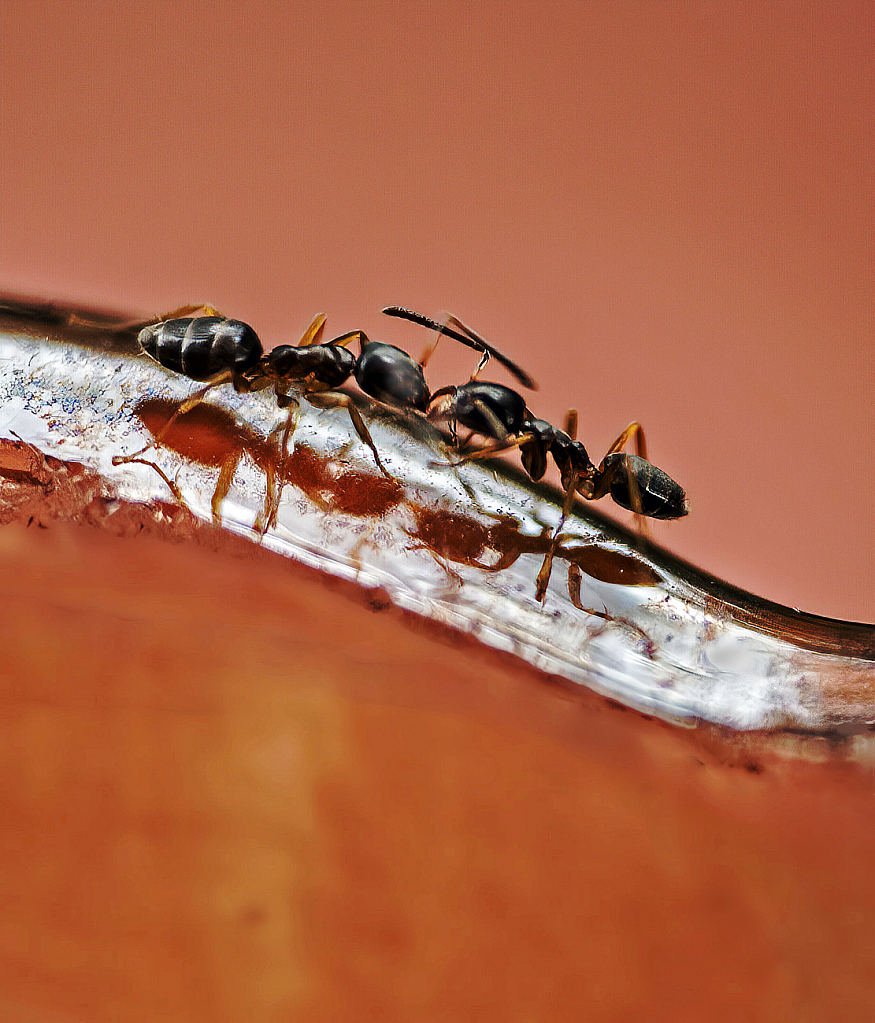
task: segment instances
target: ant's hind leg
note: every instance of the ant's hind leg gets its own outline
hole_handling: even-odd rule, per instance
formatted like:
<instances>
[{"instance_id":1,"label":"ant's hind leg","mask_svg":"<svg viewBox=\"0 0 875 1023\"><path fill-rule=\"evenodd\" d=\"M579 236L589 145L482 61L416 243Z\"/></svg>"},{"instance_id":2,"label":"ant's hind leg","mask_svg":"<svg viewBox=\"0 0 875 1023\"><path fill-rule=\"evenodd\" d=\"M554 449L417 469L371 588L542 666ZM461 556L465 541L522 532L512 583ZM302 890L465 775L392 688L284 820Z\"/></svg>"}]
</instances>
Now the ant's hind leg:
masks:
<instances>
[{"instance_id":1,"label":"ant's hind leg","mask_svg":"<svg viewBox=\"0 0 875 1023\"><path fill-rule=\"evenodd\" d=\"M603 469L605 459L612 455L620 453L628 442L634 437L638 456L647 460L646 442L643 428L639 422L632 421L610 447L603 460L590 499L596 500L606 495L610 490L611 484L621 464L620 460L612 464L607 470ZM636 527L641 539L647 541L651 538L646 517L643 510L643 503L637 478L629 465L627 456L623 455L622 462L625 469L630 502L635 518Z\"/></svg>"},{"instance_id":2,"label":"ant's hind leg","mask_svg":"<svg viewBox=\"0 0 875 1023\"><path fill-rule=\"evenodd\" d=\"M638 421L632 421L610 447L606 453L605 457L623 450L630 439L634 437L636 445L636 454L647 460L646 442L643 428Z\"/></svg>"},{"instance_id":3,"label":"ant's hind leg","mask_svg":"<svg viewBox=\"0 0 875 1023\"><path fill-rule=\"evenodd\" d=\"M531 434L525 434L512 440L508 444L493 440L476 450L468 453L458 460L449 464L455 466L460 466L472 461L495 457L511 452L533 439Z\"/></svg>"},{"instance_id":4,"label":"ant's hind leg","mask_svg":"<svg viewBox=\"0 0 875 1023\"><path fill-rule=\"evenodd\" d=\"M604 457L591 492L584 495L591 500L597 500L605 496L609 491L619 463L615 463L605 471L603 462L611 455L621 452L631 438L635 437L636 447L636 453L642 458L647 459L646 444L643 428L639 422L633 421L625 429L609 448Z\"/></svg>"},{"instance_id":5,"label":"ant's hind leg","mask_svg":"<svg viewBox=\"0 0 875 1023\"><path fill-rule=\"evenodd\" d=\"M532 437L528 434L515 437L507 432L495 413L482 401L476 399L473 403L487 424L492 438L481 448L466 455L458 461L450 464L458 466L472 460L491 457L517 448Z\"/></svg>"},{"instance_id":6,"label":"ant's hind leg","mask_svg":"<svg viewBox=\"0 0 875 1023\"><path fill-rule=\"evenodd\" d=\"M308 401L317 408L332 409L341 407L346 409L355 430L361 440L370 447L378 468L390 480L395 480L382 463L376 446L367 427L364 422L358 409L350 397L341 392L311 392L306 395Z\"/></svg>"}]
</instances>

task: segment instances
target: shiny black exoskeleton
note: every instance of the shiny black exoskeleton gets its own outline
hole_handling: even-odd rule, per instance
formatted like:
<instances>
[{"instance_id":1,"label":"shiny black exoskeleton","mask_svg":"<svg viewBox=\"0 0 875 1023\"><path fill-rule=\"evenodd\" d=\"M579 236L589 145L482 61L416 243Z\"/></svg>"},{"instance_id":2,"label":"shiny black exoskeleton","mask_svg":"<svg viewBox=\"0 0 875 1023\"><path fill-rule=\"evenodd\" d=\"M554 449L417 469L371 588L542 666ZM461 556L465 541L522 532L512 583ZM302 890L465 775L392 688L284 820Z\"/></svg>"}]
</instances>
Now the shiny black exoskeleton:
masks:
<instances>
[{"instance_id":1,"label":"shiny black exoskeleton","mask_svg":"<svg viewBox=\"0 0 875 1023\"><path fill-rule=\"evenodd\" d=\"M352 375L363 392L378 401L402 409L426 413L432 398L424 377L424 368L434 349L433 344L417 363L406 351L387 343L371 341L363 331L351 331L326 343L315 343L324 325L324 317L317 317L298 346L280 346L262 358L258 371L278 382L306 381L308 390L336 389ZM528 374L475 333L451 318L459 326L460 331L400 307L387 307L383 313L409 319L436 330L439 337L446 335L479 352L482 357L481 365L490 358L494 358L509 369L526 386L535 386ZM360 354L357 359L345 346L356 340L360 343Z\"/></svg>"},{"instance_id":2,"label":"shiny black exoskeleton","mask_svg":"<svg viewBox=\"0 0 875 1023\"><path fill-rule=\"evenodd\" d=\"M572 438L569 434L540 419L528 419L524 425L524 434L531 435L529 439L523 439L520 443L521 458L523 466L530 478L536 481L540 480L546 472L548 455L552 457L559 470L563 486L567 487L573 473L578 481L592 473L594 467L582 442Z\"/></svg>"},{"instance_id":3,"label":"shiny black exoskeleton","mask_svg":"<svg viewBox=\"0 0 875 1023\"><path fill-rule=\"evenodd\" d=\"M610 473L610 494L615 503L629 510L648 517L665 520L677 519L688 514L689 504L683 489L662 470L638 455L616 452L605 457L602 464L602 472L606 475ZM630 484L630 472L634 482Z\"/></svg>"},{"instance_id":4,"label":"shiny black exoskeleton","mask_svg":"<svg viewBox=\"0 0 875 1023\"><path fill-rule=\"evenodd\" d=\"M214 315L168 319L145 327L138 334L138 341L143 351L164 367L198 381L206 381L226 372L240 376L257 364L263 353L261 342L253 328L243 322Z\"/></svg>"},{"instance_id":5,"label":"shiny black exoskeleton","mask_svg":"<svg viewBox=\"0 0 875 1023\"><path fill-rule=\"evenodd\" d=\"M584 445L576 439L577 413L569 412L565 431L531 415L522 396L505 385L475 379L491 355L513 372L523 382L533 387L531 379L513 363L496 352L469 328L451 316L449 321L457 330L401 307L388 307L383 312L419 323L468 344L473 341L482 346L483 357L477 370L467 384L442 388L433 394L428 414L431 419L448 421L454 443L458 444L457 432L459 425L486 438L486 444L477 450L463 455L459 463L519 448L524 470L533 481L542 479L551 456L558 468L566 495L561 516L537 580L537 598L544 598L561 530L572 508L575 493L594 501L610 493L616 504L649 518L672 519L685 516L690 508L682 487L644 458L645 442L640 423L632 422L615 441L598 467L591 460ZM622 449L634 436L639 454L626 454Z\"/></svg>"},{"instance_id":6,"label":"shiny black exoskeleton","mask_svg":"<svg viewBox=\"0 0 875 1023\"><path fill-rule=\"evenodd\" d=\"M611 447L599 467L592 462L583 444L572 435L576 430L576 414L569 414L569 432L558 429L547 422L533 417L519 394L502 384L473 380L461 386L444 388L434 394L430 417L448 421L454 438L459 425L487 438L487 444L468 457L486 457L519 447L524 469L532 480L540 480L546 472L548 457L552 457L559 471L564 489L570 495L576 492L588 500L597 500L609 493L617 504L642 516L660 519L674 519L687 515L689 508L683 489L663 471L639 455L627 454L621 450L633 436L638 438L639 447L643 449L643 431L638 423L631 424Z\"/></svg>"},{"instance_id":7,"label":"shiny black exoskeleton","mask_svg":"<svg viewBox=\"0 0 875 1023\"><path fill-rule=\"evenodd\" d=\"M426 412L430 399L430 393L425 381L422 365L417 363L403 350L385 343L369 341L362 334L361 353L354 370L355 379L362 391L377 400L390 405Z\"/></svg>"},{"instance_id":8,"label":"shiny black exoskeleton","mask_svg":"<svg viewBox=\"0 0 875 1023\"><path fill-rule=\"evenodd\" d=\"M322 408L345 408L360 439L370 447L378 468L389 478L369 431L351 397L335 390L353 376L363 392L378 401L407 410L425 411L431 397L424 378L423 367L402 350L390 345L372 341L361 331L353 331L325 343L317 342L326 321L321 313L308 328L299 346L279 346L262 357L253 373L253 386L263 386L256 379L272 382L281 404L298 404L289 391L289 384L298 383L310 403ZM291 413L283 437L283 448L287 445L294 421ZM356 338L360 344L360 354L357 358L346 346Z\"/></svg>"},{"instance_id":9,"label":"shiny black exoskeleton","mask_svg":"<svg viewBox=\"0 0 875 1023\"><path fill-rule=\"evenodd\" d=\"M562 528L571 510L576 492L588 500L596 500L610 494L615 503L641 516L660 519L676 519L688 514L689 504L682 488L664 472L639 454L627 454L622 450L633 436L641 452L645 447L643 432L637 421L629 425L613 444L599 466L594 465L582 443L576 439L577 412L569 412L566 431L560 430L544 420L533 418L520 395L501 384L471 381L460 387L448 387L435 394L436 404L429 415L448 420L455 440L458 423L487 438L487 445L462 459L478 458L519 447L524 470L534 480L542 479L547 467L548 456L552 457L559 470L565 495L562 512L536 580L536 598L544 600L551 575L553 559L560 542Z\"/></svg>"},{"instance_id":10,"label":"shiny black exoskeleton","mask_svg":"<svg viewBox=\"0 0 875 1023\"><path fill-rule=\"evenodd\" d=\"M450 404L452 421L459 424L476 433L499 440L504 436L517 436L522 432L527 419L528 411L524 400L518 393L502 384L475 380L451 390L452 399Z\"/></svg>"},{"instance_id":11,"label":"shiny black exoskeleton","mask_svg":"<svg viewBox=\"0 0 875 1023\"><path fill-rule=\"evenodd\" d=\"M425 412L430 399L422 368L409 354L392 345L371 341L362 331L354 331L326 343L304 344L297 346L279 346L262 358L261 372L281 383L305 381L308 389L318 393L320 388L336 389L353 376L364 393L386 404ZM357 358L345 345L356 339L361 343L361 353Z\"/></svg>"},{"instance_id":12,"label":"shiny black exoskeleton","mask_svg":"<svg viewBox=\"0 0 875 1023\"><path fill-rule=\"evenodd\" d=\"M333 343L304 346L277 346L267 356L264 368L269 370L272 375L281 380L302 380L310 377L331 388L341 386L354 372L357 362L355 355L344 347Z\"/></svg>"}]
</instances>

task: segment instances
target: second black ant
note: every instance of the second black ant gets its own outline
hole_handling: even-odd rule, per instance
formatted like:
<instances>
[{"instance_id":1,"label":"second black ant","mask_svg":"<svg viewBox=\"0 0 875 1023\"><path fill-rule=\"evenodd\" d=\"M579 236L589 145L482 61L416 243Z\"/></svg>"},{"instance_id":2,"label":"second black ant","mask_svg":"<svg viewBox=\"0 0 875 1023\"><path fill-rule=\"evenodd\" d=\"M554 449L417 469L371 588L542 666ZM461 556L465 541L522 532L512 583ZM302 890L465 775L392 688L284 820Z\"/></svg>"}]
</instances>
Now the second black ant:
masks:
<instances>
[{"instance_id":1,"label":"second black ant","mask_svg":"<svg viewBox=\"0 0 875 1023\"><path fill-rule=\"evenodd\" d=\"M539 600L545 596L555 552L563 525L572 509L575 493L587 500L597 500L610 494L615 503L641 517L669 520L688 515L689 503L682 487L647 459L643 429L637 421L630 424L612 444L598 466L592 462L582 442L576 439L577 413L573 410L568 413L565 431L531 415L523 396L505 385L477 380L476 375L485 363L485 357L467 384L446 387L434 392L428 414L430 419L447 421L454 441L458 445L457 431L460 424L475 435L486 437L488 442L476 451L465 454L456 464L497 455L519 447L524 470L534 482L544 477L550 455L557 466L565 493L562 514L537 580L536 594ZM458 336L434 321L398 307L391 307L383 311ZM482 339L458 320L453 320L458 327L483 344ZM626 453L623 449L634 437L637 454Z\"/></svg>"}]
</instances>

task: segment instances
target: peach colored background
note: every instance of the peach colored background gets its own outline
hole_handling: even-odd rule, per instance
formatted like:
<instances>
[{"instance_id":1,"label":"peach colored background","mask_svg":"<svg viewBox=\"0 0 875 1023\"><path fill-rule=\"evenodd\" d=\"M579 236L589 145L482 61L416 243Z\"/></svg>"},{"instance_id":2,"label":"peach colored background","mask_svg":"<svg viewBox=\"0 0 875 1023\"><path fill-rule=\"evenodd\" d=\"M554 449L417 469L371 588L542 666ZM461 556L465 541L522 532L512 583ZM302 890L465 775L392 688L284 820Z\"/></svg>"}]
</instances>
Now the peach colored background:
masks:
<instances>
[{"instance_id":1,"label":"peach colored background","mask_svg":"<svg viewBox=\"0 0 875 1023\"><path fill-rule=\"evenodd\" d=\"M425 332L378 315L383 303L403 303L433 314L449 308L532 369L541 384L534 411L559 422L568 406L580 407L582 436L596 459L630 418L647 425L652 457L687 488L694 508L688 520L658 527L656 537L704 568L772 599L837 617L875 620L872 301L872 7L865 2L686 2L330 3L6 3L0 11L3 145L0 289L157 313L188 301L208 301L254 325L268 346L291 339L322 308L336 333L357 327L418 352ZM430 369L434 387L465 374L472 360L447 344Z\"/></svg>"}]
</instances>

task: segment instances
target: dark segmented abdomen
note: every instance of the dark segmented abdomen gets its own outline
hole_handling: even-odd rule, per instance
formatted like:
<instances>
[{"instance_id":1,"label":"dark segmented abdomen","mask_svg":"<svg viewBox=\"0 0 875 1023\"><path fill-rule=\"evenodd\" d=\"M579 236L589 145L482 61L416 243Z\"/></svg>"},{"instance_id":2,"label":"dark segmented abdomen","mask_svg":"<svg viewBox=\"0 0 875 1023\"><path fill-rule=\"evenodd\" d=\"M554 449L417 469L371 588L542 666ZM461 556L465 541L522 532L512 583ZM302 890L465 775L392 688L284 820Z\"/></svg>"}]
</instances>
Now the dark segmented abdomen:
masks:
<instances>
[{"instance_id":1,"label":"dark segmented abdomen","mask_svg":"<svg viewBox=\"0 0 875 1023\"><path fill-rule=\"evenodd\" d=\"M683 488L661 469L637 455L620 453L615 453L604 458L605 469L616 463L616 470L610 485L611 498L625 509L658 519L674 519L688 515L689 507ZM633 489L629 483L627 468L631 468L637 486Z\"/></svg>"},{"instance_id":2,"label":"dark segmented abdomen","mask_svg":"<svg viewBox=\"0 0 875 1023\"><path fill-rule=\"evenodd\" d=\"M173 319L144 327L138 338L141 348L164 367L198 381L206 380L226 370L242 372L254 366L262 356L262 345L255 331L243 322L215 316Z\"/></svg>"}]
</instances>

